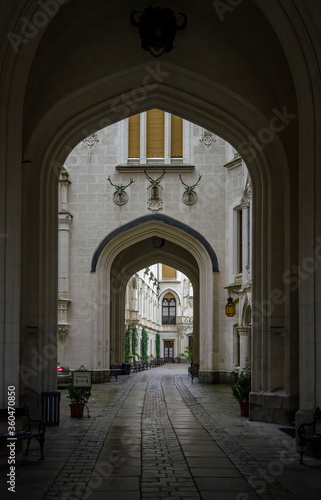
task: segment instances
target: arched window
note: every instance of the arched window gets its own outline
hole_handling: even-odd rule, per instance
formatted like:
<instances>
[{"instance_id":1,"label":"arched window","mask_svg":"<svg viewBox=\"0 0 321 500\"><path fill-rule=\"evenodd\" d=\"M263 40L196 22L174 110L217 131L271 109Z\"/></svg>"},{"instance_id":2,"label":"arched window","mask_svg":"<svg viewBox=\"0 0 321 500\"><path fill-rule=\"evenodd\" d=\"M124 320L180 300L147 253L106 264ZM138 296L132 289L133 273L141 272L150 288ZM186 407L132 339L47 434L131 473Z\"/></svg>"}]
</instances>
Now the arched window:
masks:
<instances>
[{"instance_id":1,"label":"arched window","mask_svg":"<svg viewBox=\"0 0 321 500\"><path fill-rule=\"evenodd\" d=\"M165 325L175 325L176 323L176 302L175 298L170 294L168 294L164 297L162 305L162 324Z\"/></svg>"}]
</instances>

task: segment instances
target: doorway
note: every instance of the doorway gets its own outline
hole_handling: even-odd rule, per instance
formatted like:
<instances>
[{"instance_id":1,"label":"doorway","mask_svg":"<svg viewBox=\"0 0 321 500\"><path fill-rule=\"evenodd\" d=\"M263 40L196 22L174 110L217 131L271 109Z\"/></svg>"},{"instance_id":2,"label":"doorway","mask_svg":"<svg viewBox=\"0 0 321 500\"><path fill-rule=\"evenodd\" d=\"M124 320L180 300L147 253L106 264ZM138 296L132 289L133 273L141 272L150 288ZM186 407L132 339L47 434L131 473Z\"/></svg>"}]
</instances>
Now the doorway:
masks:
<instances>
[{"instance_id":1,"label":"doorway","mask_svg":"<svg viewBox=\"0 0 321 500\"><path fill-rule=\"evenodd\" d=\"M174 355L174 341L164 341L164 356L165 362L169 363L173 363Z\"/></svg>"}]
</instances>

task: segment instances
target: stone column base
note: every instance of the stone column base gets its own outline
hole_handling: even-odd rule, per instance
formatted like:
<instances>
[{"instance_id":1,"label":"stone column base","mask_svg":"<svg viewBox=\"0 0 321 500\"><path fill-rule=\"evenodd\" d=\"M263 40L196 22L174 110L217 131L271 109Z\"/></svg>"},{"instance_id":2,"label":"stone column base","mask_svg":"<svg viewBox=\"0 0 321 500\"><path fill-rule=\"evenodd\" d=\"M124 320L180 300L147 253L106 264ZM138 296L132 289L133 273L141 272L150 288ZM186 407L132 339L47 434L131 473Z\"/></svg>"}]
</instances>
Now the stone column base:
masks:
<instances>
[{"instance_id":1,"label":"stone column base","mask_svg":"<svg viewBox=\"0 0 321 500\"><path fill-rule=\"evenodd\" d=\"M295 414L299 404L297 396L295 397L283 394L269 393L258 393L252 392L250 395L250 420L270 423L274 423L292 426L295 419Z\"/></svg>"},{"instance_id":2,"label":"stone column base","mask_svg":"<svg viewBox=\"0 0 321 500\"><path fill-rule=\"evenodd\" d=\"M217 370L213 371L207 371L201 370L200 369L198 378L200 383L209 384L230 384L234 383L234 377L231 372L227 371L221 371Z\"/></svg>"}]
</instances>

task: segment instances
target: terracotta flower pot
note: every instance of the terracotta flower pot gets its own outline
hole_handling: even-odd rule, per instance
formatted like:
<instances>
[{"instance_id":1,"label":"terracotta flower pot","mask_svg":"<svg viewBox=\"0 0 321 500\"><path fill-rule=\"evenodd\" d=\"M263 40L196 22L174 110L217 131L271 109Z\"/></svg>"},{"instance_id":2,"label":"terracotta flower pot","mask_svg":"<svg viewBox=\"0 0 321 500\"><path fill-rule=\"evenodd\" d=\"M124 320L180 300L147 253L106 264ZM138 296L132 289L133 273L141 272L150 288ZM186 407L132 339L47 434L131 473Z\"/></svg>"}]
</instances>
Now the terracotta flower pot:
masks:
<instances>
[{"instance_id":1,"label":"terracotta flower pot","mask_svg":"<svg viewBox=\"0 0 321 500\"><path fill-rule=\"evenodd\" d=\"M77 418L81 418L83 417L84 405L82 404L71 403L69 404L71 415L69 416Z\"/></svg>"},{"instance_id":2,"label":"terracotta flower pot","mask_svg":"<svg viewBox=\"0 0 321 500\"><path fill-rule=\"evenodd\" d=\"M239 403L240 407L241 416L245 416L248 417L249 415L249 403L247 402L240 403L242 402Z\"/></svg>"}]
</instances>

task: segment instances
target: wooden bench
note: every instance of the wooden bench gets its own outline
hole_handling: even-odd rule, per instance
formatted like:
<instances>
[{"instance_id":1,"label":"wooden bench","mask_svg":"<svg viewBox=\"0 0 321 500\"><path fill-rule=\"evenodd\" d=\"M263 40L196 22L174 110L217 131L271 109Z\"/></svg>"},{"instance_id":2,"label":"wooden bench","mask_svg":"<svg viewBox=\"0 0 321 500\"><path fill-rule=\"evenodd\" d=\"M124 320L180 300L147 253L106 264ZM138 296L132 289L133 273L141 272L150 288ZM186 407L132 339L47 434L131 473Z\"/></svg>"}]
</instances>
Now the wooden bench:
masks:
<instances>
[{"instance_id":1,"label":"wooden bench","mask_svg":"<svg viewBox=\"0 0 321 500\"><path fill-rule=\"evenodd\" d=\"M0 433L0 448L6 443L15 442L15 440L23 440L27 439L27 447L24 455L28 455L30 443L31 439L35 439L39 442L41 457L39 460L44 460L44 447L46 427L42 420L35 420L31 419L27 405L22 408L13 408L14 411L10 411L10 415L14 415L15 419L15 424L17 424L16 418L23 417L24 421L23 428L12 431L7 431ZM2 421L6 420L8 428L10 424L8 418L9 416L8 409L0 409L0 417Z\"/></svg>"},{"instance_id":2,"label":"wooden bench","mask_svg":"<svg viewBox=\"0 0 321 500\"><path fill-rule=\"evenodd\" d=\"M321 443L321 411L319 407L317 407L314 413L314 417L312 423L302 423L299 427L298 432L298 436L300 452L300 464L304 464L303 459L303 454L306 447L308 443L312 443L313 445L316 458L319 458L318 453L317 446L318 448L318 443ZM319 420L319 431L318 434L316 428Z\"/></svg>"},{"instance_id":3,"label":"wooden bench","mask_svg":"<svg viewBox=\"0 0 321 500\"><path fill-rule=\"evenodd\" d=\"M127 373L126 369L125 368L122 364L114 363L110 365L110 376L113 377L111 376L115 377L117 383L117 377L120 375L126 375Z\"/></svg>"}]
</instances>

